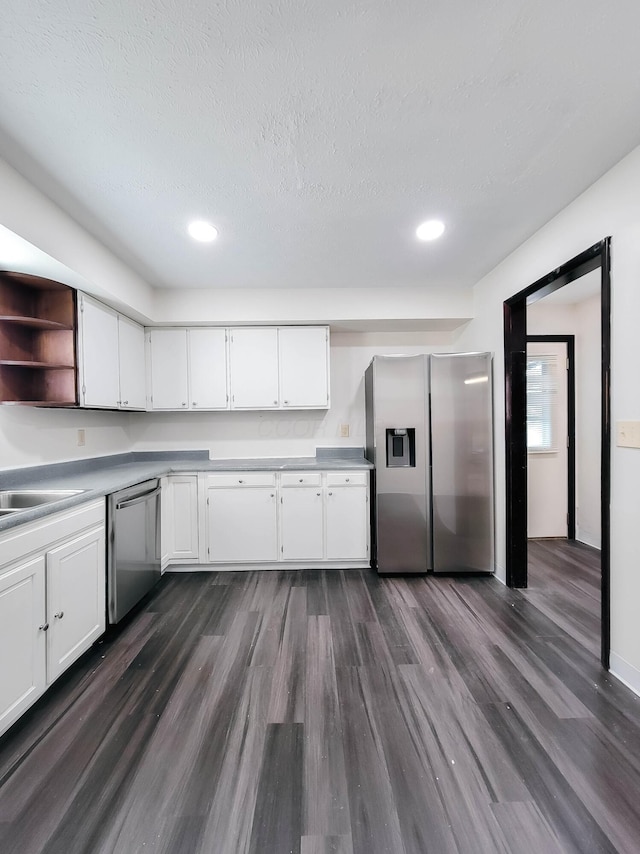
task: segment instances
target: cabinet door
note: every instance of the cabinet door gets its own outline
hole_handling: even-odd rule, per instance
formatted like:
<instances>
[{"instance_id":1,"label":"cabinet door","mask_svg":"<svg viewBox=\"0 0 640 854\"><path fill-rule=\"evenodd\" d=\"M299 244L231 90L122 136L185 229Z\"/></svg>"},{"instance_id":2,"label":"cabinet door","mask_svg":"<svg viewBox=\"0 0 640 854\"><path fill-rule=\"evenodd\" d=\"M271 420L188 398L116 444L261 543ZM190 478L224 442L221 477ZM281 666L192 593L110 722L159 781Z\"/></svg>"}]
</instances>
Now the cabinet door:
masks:
<instances>
[{"instance_id":1,"label":"cabinet door","mask_svg":"<svg viewBox=\"0 0 640 854\"><path fill-rule=\"evenodd\" d=\"M316 407L325 408L329 406L329 350L328 329L324 327L283 327L278 330L279 341L280 397L282 406L289 408L311 408Z\"/></svg>"},{"instance_id":2,"label":"cabinet door","mask_svg":"<svg viewBox=\"0 0 640 854\"><path fill-rule=\"evenodd\" d=\"M151 329L149 333L150 380L151 410L179 410L188 408L188 372L187 333L186 329Z\"/></svg>"},{"instance_id":3,"label":"cabinet door","mask_svg":"<svg viewBox=\"0 0 640 854\"><path fill-rule=\"evenodd\" d=\"M146 406L144 329L141 325L119 314L118 319L119 380L119 406L123 409L144 410Z\"/></svg>"},{"instance_id":4,"label":"cabinet door","mask_svg":"<svg viewBox=\"0 0 640 854\"><path fill-rule=\"evenodd\" d=\"M161 551L161 570L163 573L169 562L169 558L173 540L173 531L171 485L171 479L166 476L160 478L161 492L161 518L160 529Z\"/></svg>"},{"instance_id":5,"label":"cabinet door","mask_svg":"<svg viewBox=\"0 0 640 854\"><path fill-rule=\"evenodd\" d=\"M198 484L196 475L176 476L169 477L169 487L167 496L163 491L163 505L168 504L166 518L169 525L168 555L169 559L187 559L196 563L199 558L198 517Z\"/></svg>"},{"instance_id":6,"label":"cabinet door","mask_svg":"<svg viewBox=\"0 0 640 854\"><path fill-rule=\"evenodd\" d=\"M281 489L281 552L283 560L323 560L323 499L321 487L293 487Z\"/></svg>"},{"instance_id":7,"label":"cabinet door","mask_svg":"<svg viewBox=\"0 0 640 854\"><path fill-rule=\"evenodd\" d=\"M208 489L208 557L211 562L240 562L277 561L277 512L275 488L236 487Z\"/></svg>"},{"instance_id":8,"label":"cabinet door","mask_svg":"<svg viewBox=\"0 0 640 854\"><path fill-rule=\"evenodd\" d=\"M226 341L227 334L225 329L204 328L200 329L189 329L189 351L190 407L195 410L210 409L228 409Z\"/></svg>"},{"instance_id":9,"label":"cabinet door","mask_svg":"<svg viewBox=\"0 0 640 854\"><path fill-rule=\"evenodd\" d=\"M334 486L327 488L326 499L326 558L330 560L368 560L368 533L369 519L366 486Z\"/></svg>"},{"instance_id":10,"label":"cabinet door","mask_svg":"<svg viewBox=\"0 0 640 854\"><path fill-rule=\"evenodd\" d=\"M50 627L47 642L47 676L49 684L54 680L94 642L105 630L106 595L105 590L105 530L101 527L92 530L47 553L47 613Z\"/></svg>"},{"instance_id":11,"label":"cabinet door","mask_svg":"<svg viewBox=\"0 0 640 854\"><path fill-rule=\"evenodd\" d=\"M79 341L82 384L80 398L82 407L117 408L119 400L118 318L118 313L84 295L80 296L80 336Z\"/></svg>"},{"instance_id":12,"label":"cabinet door","mask_svg":"<svg viewBox=\"0 0 640 854\"><path fill-rule=\"evenodd\" d=\"M273 408L279 406L278 374L278 332L276 328L235 328L230 331L230 368L231 408Z\"/></svg>"},{"instance_id":13,"label":"cabinet door","mask_svg":"<svg viewBox=\"0 0 640 854\"><path fill-rule=\"evenodd\" d=\"M5 571L0 576L0 647L2 651L0 670L0 733L9 727L35 700L44 690L46 683L45 558L41 555Z\"/></svg>"}]
</instances>

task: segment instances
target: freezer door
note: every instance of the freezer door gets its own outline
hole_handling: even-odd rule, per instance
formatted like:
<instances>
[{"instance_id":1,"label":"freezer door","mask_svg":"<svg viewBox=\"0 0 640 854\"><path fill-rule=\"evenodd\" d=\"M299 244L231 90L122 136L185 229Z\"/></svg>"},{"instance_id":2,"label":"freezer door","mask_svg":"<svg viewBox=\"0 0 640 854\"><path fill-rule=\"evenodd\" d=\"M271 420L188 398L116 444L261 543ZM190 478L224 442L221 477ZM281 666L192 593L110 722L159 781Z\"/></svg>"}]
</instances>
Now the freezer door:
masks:
<instances>
[{"instance_id":1,"label":"freezer door","mask_svg":"<svg viewBox=\"0 0 640 854\"><path fill-rule=\"evenodd\" d=\"M367 456L375 465L372 482L372 565L382 574L423 574L430 568L428 469L429 464L428 441L428 379L427 356L376 356L365 376L367 431Z\"/></svg>"},{"instance_id":2,"label":"freezer door","mask_svg":"<svg viewBox=\"0 0 640 854\"><path fill-rule=\"evenodd\" d=\"M492 406L492 359L489 353L432 355L430 361L432 474L432 512L433 570L437 573L462 572L494 572L494 497Z\"/></svg>"}]
</instances>

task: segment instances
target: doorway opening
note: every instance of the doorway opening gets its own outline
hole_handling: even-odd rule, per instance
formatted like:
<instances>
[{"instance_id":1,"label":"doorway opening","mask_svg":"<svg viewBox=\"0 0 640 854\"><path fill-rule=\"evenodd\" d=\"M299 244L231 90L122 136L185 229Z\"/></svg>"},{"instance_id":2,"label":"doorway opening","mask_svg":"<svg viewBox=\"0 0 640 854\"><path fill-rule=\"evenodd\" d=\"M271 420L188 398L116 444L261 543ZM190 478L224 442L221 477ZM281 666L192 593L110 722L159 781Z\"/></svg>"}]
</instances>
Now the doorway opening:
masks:
<instances>
[{"instance_id":1,"label":"doorway opening","mask_svg":"<svg viewBox=\"0 0 640 854\"><path fill-rule=\"evenodd\" d=\"M527 334L527 493L528 514L527 529L528 539L565 538L574 541L576 525L576 450L575 427L575 335Z\"/></svg>"},{"instance_id":2,"label":"doorway opening","mask_svg":"<svg viewBox=\"0 0 640 854\"><path fill-rule=\"evenodd\" d=\"M528 572L527 525L527 377L527 306L596 270L600 271L601 384L600 389L600 457L601 601L601 662L608 670L610 643L610 440L610 290L610 238L606 238L504 302L506 486L506 580L509 587L527 587Z\"/></svg>"}]
</instances>

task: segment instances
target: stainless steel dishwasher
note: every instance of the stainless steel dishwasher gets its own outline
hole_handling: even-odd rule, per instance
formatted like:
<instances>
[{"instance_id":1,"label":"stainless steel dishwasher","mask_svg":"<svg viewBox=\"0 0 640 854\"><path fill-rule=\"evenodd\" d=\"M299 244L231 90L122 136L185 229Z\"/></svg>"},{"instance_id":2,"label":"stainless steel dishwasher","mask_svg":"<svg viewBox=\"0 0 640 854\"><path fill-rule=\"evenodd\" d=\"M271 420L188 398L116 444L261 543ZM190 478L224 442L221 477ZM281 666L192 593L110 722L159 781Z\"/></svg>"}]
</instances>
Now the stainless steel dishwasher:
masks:
<instances>
[{"instance_id":1,"label":"stainless steel dishwasher","mask_svg":"<svg viewBox=\"0 0 640 854\"><path fill-rule=\"evenodd\" d=\"M152 479L110 495L107 502L108 546L107 596L108 608L108 623L113 624L119 622L148 591L152 589L161 576L160 527L161 492L159 479Z\"/></svg>"}]
</instances>

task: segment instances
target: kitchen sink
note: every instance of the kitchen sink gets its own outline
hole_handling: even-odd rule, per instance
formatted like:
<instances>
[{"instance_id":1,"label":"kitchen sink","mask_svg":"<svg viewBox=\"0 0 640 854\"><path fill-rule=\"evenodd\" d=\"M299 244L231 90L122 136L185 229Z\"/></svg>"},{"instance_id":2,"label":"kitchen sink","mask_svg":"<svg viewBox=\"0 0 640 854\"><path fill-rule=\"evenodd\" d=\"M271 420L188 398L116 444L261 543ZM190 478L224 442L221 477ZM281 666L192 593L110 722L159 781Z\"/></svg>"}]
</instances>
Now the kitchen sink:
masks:
<instances>
[{"instance_id":1,"label":"kitchen sink","mask_svg":"<svg viewBox=\"0 0 640 854\"><path fill-rule=\"evenodd\" d=\"M81 493L87 490L76 489L74 490L14 490L0 491L0 516L49 504Z\"/></svg>"}]
</instances>

